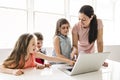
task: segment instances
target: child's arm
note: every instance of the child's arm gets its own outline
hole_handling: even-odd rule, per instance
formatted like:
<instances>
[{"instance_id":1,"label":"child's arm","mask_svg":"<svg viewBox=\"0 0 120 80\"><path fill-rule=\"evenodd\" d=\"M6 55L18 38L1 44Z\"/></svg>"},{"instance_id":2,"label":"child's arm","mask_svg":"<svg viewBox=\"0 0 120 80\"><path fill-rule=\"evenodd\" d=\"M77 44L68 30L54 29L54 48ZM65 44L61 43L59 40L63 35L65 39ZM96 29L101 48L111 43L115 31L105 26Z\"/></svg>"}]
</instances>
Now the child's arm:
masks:
<instances>
[{"instance_id":1,"label":"child's arm","mask_svg":"<svg viewBox=\"0 0 120 80\"><path fill-rule=\"evenodd\" d=\"M9 74L13 74L17 76L23 74L24 72L20 69L12 69L6 68L2 65L0 65L0 72Z\"/></svg>"},{"instance_id":2,"label":"child's arm","mask_svg":"<svg viewBox=\"0 0 120 80\"><path fill-rule=\"evenodd\" d=\"M36 53L36 58L40 58L45 59L50 61L59 62L64 62L69 64L70 65L74 65L75 62L71 60L63 58L57 57L48 56L39 52Z\"/></svg>"},{"instance_id":3,"label":"child's arm","mask_svg":"<svg viewBox=\"0 0 120 80\"><path fill-rule=\"evenodd\" d=\"M55 36L54 39L54 47L56 56L58 57L67 58L65 56L61 54L60 47L60 40L58 36Z\"/></svg>"}]
</instances>

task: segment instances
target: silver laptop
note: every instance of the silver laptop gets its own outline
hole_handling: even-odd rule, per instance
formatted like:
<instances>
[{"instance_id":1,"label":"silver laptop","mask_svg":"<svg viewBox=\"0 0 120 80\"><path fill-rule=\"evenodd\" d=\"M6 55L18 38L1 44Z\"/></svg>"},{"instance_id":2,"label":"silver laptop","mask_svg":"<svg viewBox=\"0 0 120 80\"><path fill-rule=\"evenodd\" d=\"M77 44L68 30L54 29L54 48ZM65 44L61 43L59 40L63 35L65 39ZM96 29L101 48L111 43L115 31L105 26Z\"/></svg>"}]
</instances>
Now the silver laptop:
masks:
<instances>
[{"instance_id":1,"label":"silver laptop","mask_svg":"<svg viewBox=\"0 0 120 80\"><path fill-rule=\"evenodd\" d=\"M63 66L58 68L69 75L73 75L80 74L84 73L91 72L99 70L104 62L107 58L110 53L111 52L103 52L101 53L91 53L93 54L80 53L80 54L77 59L75 64L73 67L67 66Z\"/></svg>"}]
</instances>

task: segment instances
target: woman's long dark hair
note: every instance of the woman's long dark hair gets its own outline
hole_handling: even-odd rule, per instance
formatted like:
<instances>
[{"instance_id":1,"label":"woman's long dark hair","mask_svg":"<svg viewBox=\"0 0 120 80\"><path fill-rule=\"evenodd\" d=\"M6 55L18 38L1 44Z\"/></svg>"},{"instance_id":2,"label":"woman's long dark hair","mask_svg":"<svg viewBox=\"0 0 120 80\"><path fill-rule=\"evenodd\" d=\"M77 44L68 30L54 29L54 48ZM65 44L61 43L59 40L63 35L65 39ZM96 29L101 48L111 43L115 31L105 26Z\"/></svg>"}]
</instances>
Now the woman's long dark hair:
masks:
<instances>
[{"instance_id":1,"label":"woman's long dark hair","mask_svg":"<svg viewBox=\"0 0 120 80\"><path fill-rule=\"evenodd\" d=\"M93 17L90 23L89 36L88 35L89 42L90 44L96 40L97 39L98 31L97 17L96 16L94 13L94 12L93 8L89 5L85 5L80 9L79 13L83 13L90 18L93 16Z\"/></svg>"}]
</instances>

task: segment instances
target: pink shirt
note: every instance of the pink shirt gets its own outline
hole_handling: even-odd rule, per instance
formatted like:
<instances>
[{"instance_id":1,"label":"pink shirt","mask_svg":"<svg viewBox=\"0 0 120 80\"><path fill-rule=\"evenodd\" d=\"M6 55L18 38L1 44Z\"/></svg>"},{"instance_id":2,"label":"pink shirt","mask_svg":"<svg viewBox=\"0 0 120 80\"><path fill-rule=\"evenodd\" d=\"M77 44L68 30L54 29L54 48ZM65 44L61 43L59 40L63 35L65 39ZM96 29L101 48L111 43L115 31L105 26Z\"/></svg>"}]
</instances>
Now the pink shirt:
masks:
<instances>
[{"instance_id":1,"label":"pink shirt","mask_svg":"<svg viewBox=\"0 0 120 80\"><path fill-rule=\"evenodd\" d=\"M94 42L90 44L89 45L88 36L89 28L85 28L81 27L80 22L77 22L79 23L75 24L72 30L73 33L78 35L78 52L81 52L82 51L87 53L91 53L95 51L94 44ZM98 30L101 28L103 28L103 25L101 20L99 18L98 21Z\"/></svg>"},{"instance_id":2,"label":"pink shirt","mask_svg":"<svg viewBox=\"0 0 120 80\"><path fill-rule=\"evenodd\" d=\"M28 60L26 60L24 67L24 68L35 67L36 66L35 61L35 53L30 53Z\"/></svg>"}]
</instances>

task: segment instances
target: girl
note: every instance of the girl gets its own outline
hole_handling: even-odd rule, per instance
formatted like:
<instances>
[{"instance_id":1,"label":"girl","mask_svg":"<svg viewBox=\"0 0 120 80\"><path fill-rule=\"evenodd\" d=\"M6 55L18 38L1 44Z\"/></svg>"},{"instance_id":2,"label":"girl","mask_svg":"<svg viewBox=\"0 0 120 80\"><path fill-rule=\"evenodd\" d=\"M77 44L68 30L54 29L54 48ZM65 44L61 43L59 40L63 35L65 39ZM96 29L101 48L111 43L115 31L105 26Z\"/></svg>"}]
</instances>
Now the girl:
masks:
<instances>
[{"instance_id":1,"label":"girl","mask_svg":"<svg viewBox=\"0 0 120 80\"><path fill-rule=\"evenodd\" d=\"M59 57L66 59L70 59L71 49L71 42L69 36L68 38L68 34L70 26L69 22L65 19L63 18L62 18L58 20L56 25L56 29L54 39L54 47L53 54L51 55Z\"/></svg>"},{"instance_id":2,"label":"girl","mask_svg":"<svg viewBox=\"0 0 120 80\"><path fill-rule=\"evenodd\" d=\"M65 62L71 65L75 64L74 63L74 61L70 61L72 60L56 57L50 57L43 54L39 52L36 52L36 48L37 40L35 36L31 34L27 33L22 35L21 35L16 43L14 48L11 53L11 55L2 63L4 64L0 66L0 72L12 74L16 75L20 75L24 73L22 69L28 68L31 67L35 67L40 68L40 69L45 67L45 65L41 67L42 66L35 63L35 58L39 58L55 61L60 61Z\"/></svg>"}]
</instances>

